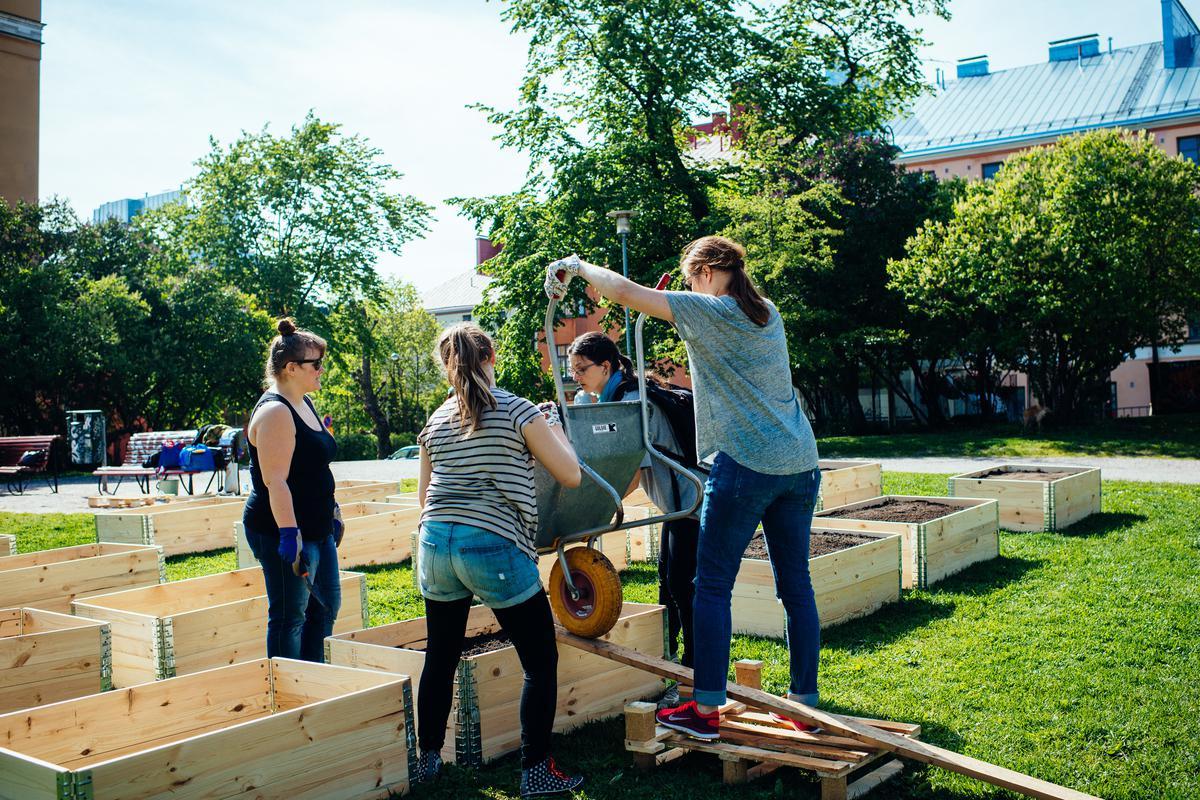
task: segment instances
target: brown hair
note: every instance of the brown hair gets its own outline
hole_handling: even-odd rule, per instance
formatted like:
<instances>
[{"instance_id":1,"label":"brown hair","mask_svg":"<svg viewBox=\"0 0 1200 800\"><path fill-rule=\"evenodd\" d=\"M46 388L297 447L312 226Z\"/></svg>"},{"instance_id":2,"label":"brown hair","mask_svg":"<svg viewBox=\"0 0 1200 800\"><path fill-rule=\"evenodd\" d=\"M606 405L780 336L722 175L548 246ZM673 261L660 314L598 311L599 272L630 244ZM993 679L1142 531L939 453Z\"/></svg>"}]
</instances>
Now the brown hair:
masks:
<instances>
[{"instance_id":1,"label":"brown hair","mask_svg":"<svg viewBox=\"0 0 1200 800\"><path fill-rule=\"evenodd\" d=\"M478 325L463 322L449 327L440 336L435 349L435 355L443 365L458 402L461 423L466 429L466 436L473 433L485 408L496 408L496 401L491 391L489 381L483 366L493 355L495 350L492 340Z\"/></svg>"},{"instance_id":2,"label":"brown hair","mask_svg":"<svg viewBox=\"0 0 1200 800\"><path fill-rule=\"evenodd\" d=\"M627 378L635 377L636 373L631 359L620 353L616 345L607 335L599 331L593 331L579 336L573 341L568 350L568 355L577 355L585 357L595 364L609 364L612 373L623 372Z\"/></svg>"},{"instance_id":3,"label":"brown hair","mask_svg":"<svg viewBox=\"0 0 1200 800\"><path fill-rule=\"evenodd\" d=\"M308 351L316 349L319 353L319 357L324 357L327 347L327 342L315 333L297 328L293 320L289 318L282 318L277 321L278 336L273 339L269 347L265 370L265 379L267 386L275 381L288 363L308 358Z\"/></svg>"},{"instance_id":4,"label":"brown hair","mask_svg":"<svg viewBox=\"0 0 1200 800\"><path fill-rule=\"evenodd\" d=\"M745 270L745 248L736 242L722 236L705 236L692 242L685 247L680 264L684 277L689 280L704 268L723 271L729 273L730 278L726 291L733 297L744 314L759 327L765 326L769 318L770 312L766 301L754 285Z\"/></svg>"}]
</instances>

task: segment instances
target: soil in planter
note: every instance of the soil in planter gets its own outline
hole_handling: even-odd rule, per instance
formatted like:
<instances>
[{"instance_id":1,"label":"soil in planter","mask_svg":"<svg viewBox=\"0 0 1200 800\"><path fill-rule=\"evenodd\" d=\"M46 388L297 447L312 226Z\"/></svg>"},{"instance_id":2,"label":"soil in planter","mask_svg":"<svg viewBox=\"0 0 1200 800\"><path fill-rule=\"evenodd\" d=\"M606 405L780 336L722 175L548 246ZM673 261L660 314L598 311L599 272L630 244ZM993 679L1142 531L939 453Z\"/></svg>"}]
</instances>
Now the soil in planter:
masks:
<instances>
[{"instance_id":1,"label":"soil in planter","mask_svg":"<svg viewBox=\"0 0 1200 800\"><path fill-rule=\"evenodd\" d=\"M875 538L857 533L833 531L815 531L811 531L809 557L810 559L873 541ZM761 532L754 534L742 557L757 560L768 560L765 536Z\"/></svg>"},{"instance_id":2,"label":"soil in planter","mask_svg":"<svg viewBox=\"0 0 1200 800\"><path fill-rule=\"evenodd\" d=\"M987 479L999 479L1041 481L1049 482L1072 476L1079 473L1069 472L1029 471L1016 471L994 470L979 477Z\"/></svg>"},{"instance_id":3,"label":"soil in planter","mask_svg":"<svg viewBox=\"0 0 1200 800\"><path fill-rule=\"evenodd\" d=\"M493 632L491 633L482 633L464 638L462 652L462 657L469 657L491 652L511 646L511 641L504 632ZM421 651L426 651L426 643L422 642L402 646Z\"/></svg>"},{"instance_id":4,"label":"soil in planter","mask_svg":"<svg viewBox=\"0 0 1200 800\"><path fill-rule=\"evenodd\" d=\"M913 523L923 523L962 510L960 507L930 501L889 499L881 503L869 507L838 510L828 514L822 514L820 519L843 518L862 520Z\"/></svg>"}]
</instances>

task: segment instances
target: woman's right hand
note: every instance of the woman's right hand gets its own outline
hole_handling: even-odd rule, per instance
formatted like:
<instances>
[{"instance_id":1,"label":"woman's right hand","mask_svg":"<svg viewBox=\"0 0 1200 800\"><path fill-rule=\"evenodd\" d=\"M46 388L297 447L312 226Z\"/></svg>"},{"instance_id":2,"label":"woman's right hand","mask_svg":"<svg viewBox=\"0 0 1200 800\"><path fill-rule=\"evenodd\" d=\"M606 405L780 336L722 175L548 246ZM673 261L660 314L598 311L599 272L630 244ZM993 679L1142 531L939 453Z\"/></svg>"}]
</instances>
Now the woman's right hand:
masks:
<instances>
[{"instance_id":1,"label":"woman's right hand","mask_svg":"<svg viewBox=\"0 0 1200 800\"><path fill-rule=\"evenodd\" d=\"M574 254L566 258L555 261L547 266L544 286L547 296L554 300L562 300L566 295L568 286L572 278L578 275L583 262Z\"/></svg>"}]
</instances>

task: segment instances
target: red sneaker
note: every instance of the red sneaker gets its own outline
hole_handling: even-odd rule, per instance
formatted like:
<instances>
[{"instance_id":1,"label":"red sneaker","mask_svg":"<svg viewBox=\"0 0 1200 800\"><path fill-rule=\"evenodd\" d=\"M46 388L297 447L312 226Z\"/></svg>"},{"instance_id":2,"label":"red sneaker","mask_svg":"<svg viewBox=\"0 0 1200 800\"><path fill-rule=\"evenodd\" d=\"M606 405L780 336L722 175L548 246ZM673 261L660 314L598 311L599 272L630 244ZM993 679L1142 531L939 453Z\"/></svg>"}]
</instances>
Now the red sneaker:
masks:
<instances>
[{"instance_id":1,"label":"red sneaker","mask_svg":"<svg viewBox=\"0 0 1200 800\"><path fill-rule=\"evenodd\" d=\"M663 726L682 732L699 739L719 739L719 728L720 714L715 711L709 714L699 712L696 701L690 701L676 707L662 709L656 712L656 721Z\"/></svg>"},{"instance_id":2,"label":"red sneaker","mask_svg":"<svg viewBox=\"0 0 1200 800\"><path fill-rule=\"evenodd\" d=\"M772 720L789 726L794 730L798 732L812 733L814 734L823 732L823 729L791 718L771 711L770 716Z\"/></svg>"}]
</instances>

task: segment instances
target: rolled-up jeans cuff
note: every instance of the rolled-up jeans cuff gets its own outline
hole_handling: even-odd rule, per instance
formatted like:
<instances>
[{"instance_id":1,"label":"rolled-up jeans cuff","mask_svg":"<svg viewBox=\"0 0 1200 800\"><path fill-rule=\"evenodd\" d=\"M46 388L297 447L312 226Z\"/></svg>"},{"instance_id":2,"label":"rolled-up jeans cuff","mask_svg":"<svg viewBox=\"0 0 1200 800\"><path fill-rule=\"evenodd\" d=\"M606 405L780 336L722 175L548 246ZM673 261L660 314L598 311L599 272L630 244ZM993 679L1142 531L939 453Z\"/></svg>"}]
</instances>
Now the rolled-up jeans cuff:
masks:
<instances>
[{"instance_id":1,"label":"rolled-up jeans cuff","mask_svg":"<svg viewBox=\"0 0 1200 800\"><path fill-rule=\"evenodd\" d=\"M817 707L819 703L819 693L805 694L797 694L789 691L787 697L789 700L812 707Z\"/></svg>"},{"instance_id":2,"label":"rolled-up jeans cuff","mask_svg":"<svg viewBox=\"0 0 1200 800\"><path fill-rule=\"evenodd\" d=\"M725 704L727 700L726 692L723 690L704 690L694 689L693 694L693 700L699 704L719 707Z\"/></svg>"}]
</instances>

